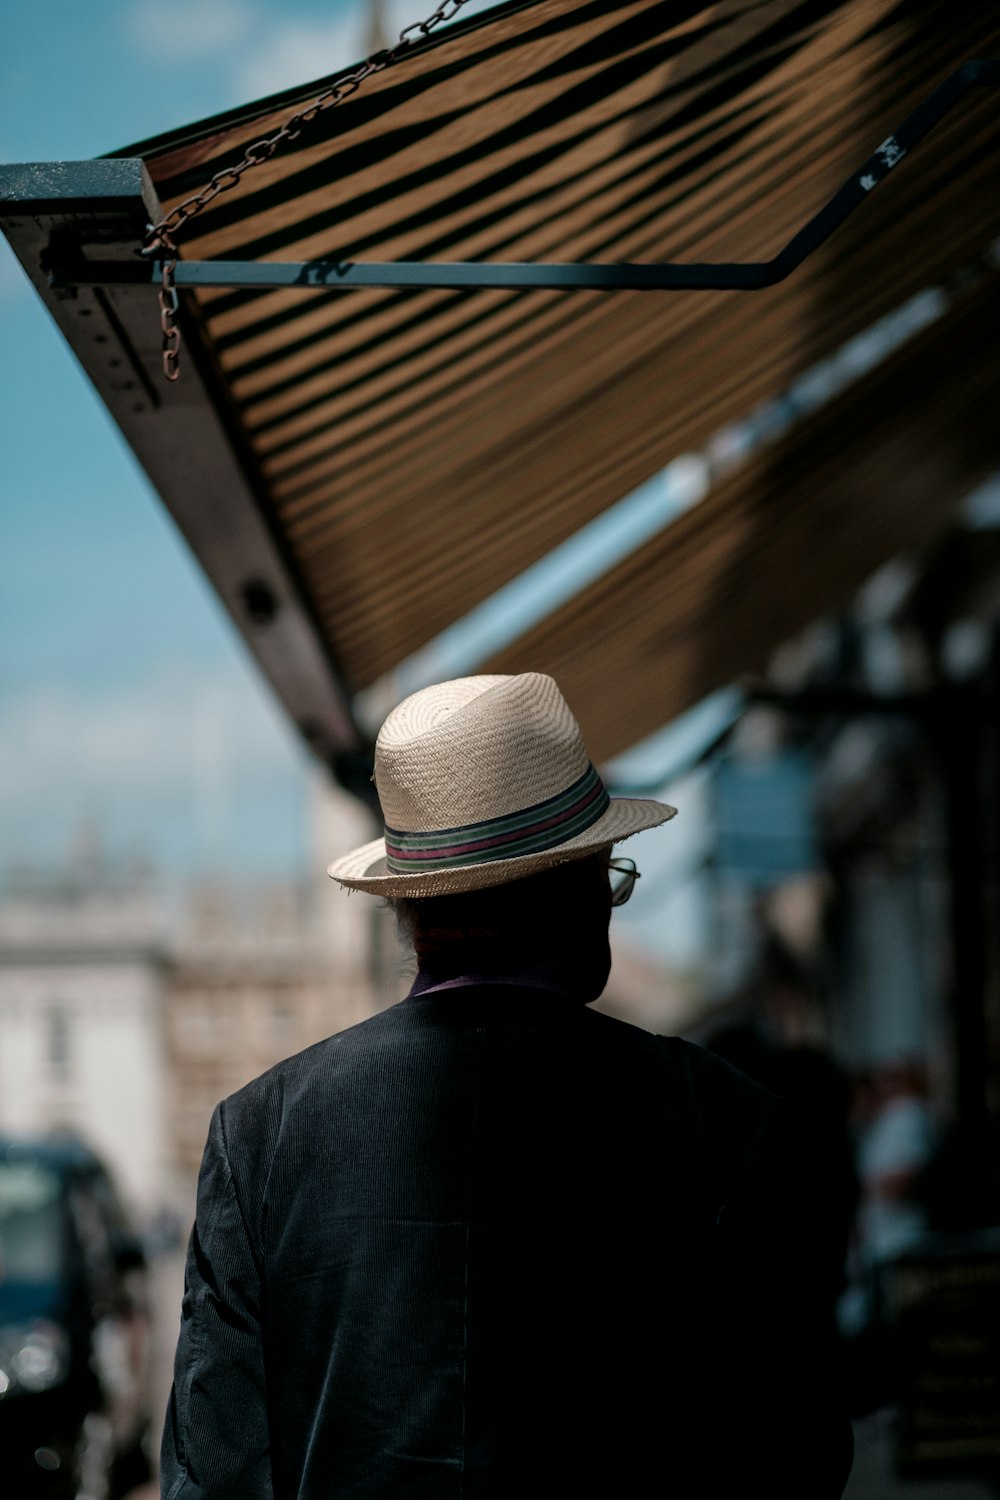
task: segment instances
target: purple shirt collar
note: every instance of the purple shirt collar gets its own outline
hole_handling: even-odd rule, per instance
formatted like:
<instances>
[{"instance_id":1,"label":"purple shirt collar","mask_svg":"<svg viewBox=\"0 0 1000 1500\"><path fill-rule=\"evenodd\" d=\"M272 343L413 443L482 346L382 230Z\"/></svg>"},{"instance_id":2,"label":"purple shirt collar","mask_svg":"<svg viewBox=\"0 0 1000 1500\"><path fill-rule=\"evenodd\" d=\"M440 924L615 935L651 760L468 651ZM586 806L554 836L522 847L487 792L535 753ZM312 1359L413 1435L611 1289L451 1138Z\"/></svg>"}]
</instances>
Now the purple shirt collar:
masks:
<instances>
[{"instance_id":1,"label":"purple shirt collar","mask_svg":"<svg viewBox=\"0 0 1000 1500\"><path fill-rule=\"evenodd\" d=\"M474 987L510 986L520 988L535 988L582 1001L581 997L554 979L540 966L501 974L467 974L441 979L426 970L419 970L406 998L415 998L427 993Z\"/></svg>"}]
</instances>

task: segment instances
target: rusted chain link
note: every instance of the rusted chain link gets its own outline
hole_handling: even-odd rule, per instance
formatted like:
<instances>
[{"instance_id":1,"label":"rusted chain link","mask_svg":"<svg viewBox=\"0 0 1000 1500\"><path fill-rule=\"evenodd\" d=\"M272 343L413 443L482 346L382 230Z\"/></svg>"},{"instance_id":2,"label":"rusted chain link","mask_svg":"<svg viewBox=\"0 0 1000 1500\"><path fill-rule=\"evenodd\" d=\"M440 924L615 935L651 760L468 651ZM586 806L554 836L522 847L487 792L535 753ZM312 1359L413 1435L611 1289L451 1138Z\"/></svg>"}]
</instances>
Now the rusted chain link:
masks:
<instances>
[{"instance_id":1,"label":"rusted chain link","mask_svg":"<svg viewBox=\"0 0 1000 1500\"><path fill-rule=\"evenodd\" d=\"M176 234L223 193L238 185L247 171L268 161L282 145L295 139L322 113L353 95L367 79L394 63L418 40L427 36L439 25L454 18L469 0L444 0L426 19L403 29L396 44L371 55L353 71L342 76L329 89L303 108L292 114L274 134L250 144L239 162L216 173L202 190L177 204L163 219L147 228L140 254L153 258L163 257L159 298L163 344L163 367L165 378L171 381L178 379L180 335L176 322L178 295L172 278L177 257Z\"/></svg>"},{"instance_id":2,"label":"rusted chain link","mask_svg":"<svg viewBox=\"0 0 1000 1500\"><path fill-rule=\"evenodd\" d=\"M176 321L178 306L178 294L174 281L176 262L176 248L170 236L166 235L163 241L163 248L175 253L161 262L161 284L158 296L160 316L162 359L164 376L169 382L177 381L179 374L179 357L181 334Z\"/></svg>"}]
</instances>

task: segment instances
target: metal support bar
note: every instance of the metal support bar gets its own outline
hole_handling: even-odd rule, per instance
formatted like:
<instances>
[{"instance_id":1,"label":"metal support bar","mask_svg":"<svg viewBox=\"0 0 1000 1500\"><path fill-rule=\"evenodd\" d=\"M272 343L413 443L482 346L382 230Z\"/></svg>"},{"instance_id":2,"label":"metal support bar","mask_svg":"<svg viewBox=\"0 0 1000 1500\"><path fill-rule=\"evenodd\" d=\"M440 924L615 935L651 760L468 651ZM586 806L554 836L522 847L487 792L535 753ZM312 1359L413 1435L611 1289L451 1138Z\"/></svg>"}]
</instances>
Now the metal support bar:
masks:
<instances>
[{"instance_id":1,"label":"metal support bar","mask_svg":"<svg viewBox=\"0 0 1000 1500\"><path fill-rule=\"evenodd\" d=\"M967 62L953 73L928 97L771 261L741 264L676 264L362 263L327 260L299 263L224 261L178 262L173 276L177 288L229 287L255 289L299 287L320 290L347 290L364 287L392 288L610 290L758 290L782 282L835 232L901 160L912 150L975 84L1000 86L1000 61L981 59ZM152 284L161 278L158 262L83 262L50 268L52 288L88 285Z\"/></svg>"}]
</instances>

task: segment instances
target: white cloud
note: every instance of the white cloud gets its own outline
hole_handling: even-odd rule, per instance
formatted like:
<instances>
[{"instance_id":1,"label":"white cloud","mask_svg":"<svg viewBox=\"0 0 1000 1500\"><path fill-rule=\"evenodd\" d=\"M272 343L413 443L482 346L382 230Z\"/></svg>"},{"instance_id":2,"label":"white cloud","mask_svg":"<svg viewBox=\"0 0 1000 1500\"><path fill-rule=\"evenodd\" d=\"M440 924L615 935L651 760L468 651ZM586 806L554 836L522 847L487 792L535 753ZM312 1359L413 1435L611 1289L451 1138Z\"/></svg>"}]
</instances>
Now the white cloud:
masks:
<instances>
[{"instance_id":1,"label":"white cloud","mask_svg":"<svg viewBox=\"0 0 1000 1500\"><path fill-rule=\"evenodd\" d=\"M324 77L360 60L365 50L366 38L363 12L357 7L324 23L303 19L286 22L280 29L262 32L256 49L237 60L233 81L236 97L245 102L268 96Z\"/></svg>"},{"instance_id":2,"label":"white cloud","mask_svg":"<svg viewBox=\"0 0 1000 1500\"><path fill-rule=\"evenodd\" d=\"M372 47L372 0L331 0L330 15L318 17L288 8L279 13L273 0L130 0L127 25L133 42L146 56L166 62L212 60L224 84L217 102L220 109L264 97L320 79L363 60ZM430 16L437 0L385 0L380 20L384 43L393 45L403 29ZM496 0L468 0L458 19L486 9Z\"/></svg>"},{"instance_id":3,"label":"white cloud","mask_svg":"<svg viewBox=\"0 0 1000 1500\"><path fill-rule=\"evenodd\" d=\"M436 7L438 0L422 0L389 0L386 9L386 30L393 41L402 29L430 16ZM450 23L442 23L440 30L444 30L450 24L459 23L470 16L483 12L500 3L500 0L467 0L464 5Z\"/></svg>"},{"instance_id":4,"label":"white cloud","mask_svg":"<svg viewBox=\"0 0 1000 1500\"><path fill-rule=\"evenodd\" d=\"M227 48L243 41L257 21L255 9L242 0L154 0L136 0L129 13L129 26L133 39L144 50L154 56L173 60L199 57L209 50Z\"/></svg>"},{"instance_id":5,"label":"white cloud","mask_svg":"<svg viewBox=\"0 0 1000 1500\"><path fill-rule=\"evenodd\" d=\"M0 798L37 790L63 780L121 785L123 781L144 783L189 776L195 750L206 743L206 724L212 724L211 742L226 754L238 757L244 770L263 774L289 764L291 739L282 719L250 675L223 670L196 673L174 666L165 666L141 682L115 691L86 694L61 684L41 686L13 697L0 712L0 741L5 749L0 761Z\"/></svg>"},{"instance_id":6,"label":"white cloud","mask_svg":"<svg viewBox=\"0 0 1000 1500\"><path fill-rule=\"evenodd\" d=\"M286 14L279 25L259 29L252 49L237 57L232 82L235 100L246 102L303 85L360 62L373 49L371 0L349 0L337 16L324 21ZM384 44L393 46L403 29L431 15L438 0L387 0L380 18ZM464 16L485 9L496 0L469 0L459 15Z\"/></svg>"},{"instance_id":7,"label":"white cloud","mask_svg":"<svg viewBox=\"0 0 1000 1500\"><path fill-rule=\"evenodd\" d=\"M11 697L0 712L0 862L58 853L86 821L99 825L113 844L141 843L167 853L174 865L190 868L207 859L220 866L243 861L248 849L255 862L266 865L270 852L277 864L286 866L301 846L305 830L288 822L302 796L305 753L294 739L279 709L248 671L195 672L166 665L140 683L112 691L87 693L62 684L41 686Z\"/></svg>"}]
</instances>

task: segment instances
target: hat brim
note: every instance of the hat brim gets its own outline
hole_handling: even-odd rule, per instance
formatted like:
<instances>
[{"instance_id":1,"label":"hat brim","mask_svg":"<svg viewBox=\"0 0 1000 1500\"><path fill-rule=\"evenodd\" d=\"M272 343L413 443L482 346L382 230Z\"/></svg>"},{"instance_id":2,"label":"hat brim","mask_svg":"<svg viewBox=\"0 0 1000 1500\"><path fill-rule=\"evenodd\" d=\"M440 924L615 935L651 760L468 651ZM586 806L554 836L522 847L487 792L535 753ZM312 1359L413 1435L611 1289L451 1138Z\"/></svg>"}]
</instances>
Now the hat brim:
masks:
<instances>
[{"instance_id":1,"label":"hat brim","mask_svg":"<svg viewBox=\"0 0 1000 1500\"><path fill-rule=\"evenodd\" d=\"M387 867L384 839L379 838L330 863L327 873L345 887L390 897L414 898L470 891L501 885L590 853L670 820L677 813L675 807L648 799L614 798L600 819L579 835L551 849L507 859L417 873L392 874Z\"/></svg>"}]
</instances>

